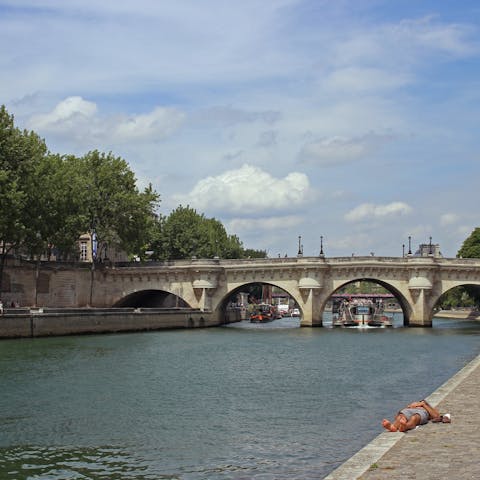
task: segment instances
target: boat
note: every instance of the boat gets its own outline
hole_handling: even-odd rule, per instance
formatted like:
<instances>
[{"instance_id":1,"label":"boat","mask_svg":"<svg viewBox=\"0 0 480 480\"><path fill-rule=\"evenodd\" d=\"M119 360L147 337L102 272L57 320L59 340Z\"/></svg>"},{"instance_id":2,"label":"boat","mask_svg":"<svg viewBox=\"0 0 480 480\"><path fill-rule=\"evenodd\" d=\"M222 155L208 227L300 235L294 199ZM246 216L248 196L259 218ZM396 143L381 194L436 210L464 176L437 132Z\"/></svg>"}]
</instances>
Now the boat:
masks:
<instances>
[{"instance_id":1,"label":"boat","mask_svg":"<svg viewBox=\"0 0 480 480\"><path fill-rule=\"evenodd\" d=\"M384 310L383 301L376 302L367 298L357 298L353 300L342 300L334 309L334 314L332 322L332 326L338 326L348 328L383 328L392 326L391 318L384 314Z\"/></svg>"},{"instance_id":2,"label":"boat","mask_svg":"<svg viewBox=\"0 0 480 480\"><path fill-rule=\"evenodd\" d=\"M289 315L289 304L287 303L280 303L276 305L277 311L279 313L280 317L284 317Z\"/></svg>"},{"instance_id":3,"label":"boat","mask_svg":"<svg viewBox=\"0 0 480 480\"><path fill-rule=\"evenodd\" d=\"M266 323L274 320L275 314L273 306L269 304L259 304L254 307L254 309L250 317L250 323Z\"/></svg>"}]
</instances>

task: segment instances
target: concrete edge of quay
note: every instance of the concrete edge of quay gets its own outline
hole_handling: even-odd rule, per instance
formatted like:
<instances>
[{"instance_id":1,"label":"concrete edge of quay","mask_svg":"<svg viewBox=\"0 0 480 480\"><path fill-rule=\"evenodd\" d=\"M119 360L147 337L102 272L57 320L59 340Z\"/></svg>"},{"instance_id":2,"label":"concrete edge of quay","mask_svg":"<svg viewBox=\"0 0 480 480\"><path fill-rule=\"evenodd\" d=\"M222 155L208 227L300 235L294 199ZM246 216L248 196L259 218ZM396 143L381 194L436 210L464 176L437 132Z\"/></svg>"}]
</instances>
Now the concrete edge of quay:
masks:
<instances>
[{"instance_id":1,"label":"concrete edge of quay","mask_svg":"<svg viewBox=\"0 0 480 480\"><path fill-rule=\"evenodd\" d=\"M358 478L363 474L400 440L404 437L404 433L383 432L345 462L329 474L322 480L354 480ZM425 399L435 407L480 365L480 355L478 355Z\"/></svg>"},{"instance_id":2,"label":"concrete edge of quay","mask_svg":"<svg viewBox=\"0 0 480 480\"><path fill-rule=\"evenodd\" d=\"M121 333L176 329L184 329L214 327L227 323L237 321L237 316L234 310L220 322L212 312L193 309L131 308L121 309L115 308L107 309L87 308L67 309L38 308L34 309L19 309L13 313L0 315L0 339L29 338L72 335Z\"/></svg>"}]
</instances>

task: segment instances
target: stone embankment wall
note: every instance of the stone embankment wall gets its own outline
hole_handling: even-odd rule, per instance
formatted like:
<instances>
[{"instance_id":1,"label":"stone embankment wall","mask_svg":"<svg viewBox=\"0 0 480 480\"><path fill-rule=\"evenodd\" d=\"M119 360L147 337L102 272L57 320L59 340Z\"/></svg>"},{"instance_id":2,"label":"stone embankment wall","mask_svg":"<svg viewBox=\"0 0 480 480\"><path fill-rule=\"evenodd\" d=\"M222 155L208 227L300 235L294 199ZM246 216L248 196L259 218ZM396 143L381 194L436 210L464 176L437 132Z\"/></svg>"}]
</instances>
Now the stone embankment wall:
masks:
<instances>
[{"instance_id":1,"label":"stone embankment wall","mask_svg":"<svg viewBox=\"0 0 480 480\"><path fill-rule=\"evenodd\" d=\"M448 310L440 310L433 315L436 317L446 318L465 319L474 320L472 319L479 320L480 318L480 311L474 309L464 308L466 309Z\"/></svg>"},{"instance_id":2,"label":"stone embankment wall","mask_svg":"<svg viewBox=\"0 0 480 480\"><path fill-rule=\"evenodd\" d=\"M92 271L88 264L66 264L51 262L42 263L37 270L35 263L23 261L16 259L9 259L3 273L1 298L4 306L9 306L12 302L17 303L21 306L35 306L71 308L88 306L90 302ZM97 307L111 307L113 304L91 304Z\"/></svg>"},{"instance_id":3,"label":"stone embankment wall","mask_svg":"<svg viewBox=\"0 0 480 480\"><path fill-rule=\"evenodd\" d=\"M169 309L30 309L7 309L0 317L0 338L11 338L34 337L123 332L144 331L206 327L217 326L224 323L231 323L240 320L240 311L230 311L226 313L226 317L220 320L216 319L212 313L195 310Z\"/></svg>"}]
</instances>

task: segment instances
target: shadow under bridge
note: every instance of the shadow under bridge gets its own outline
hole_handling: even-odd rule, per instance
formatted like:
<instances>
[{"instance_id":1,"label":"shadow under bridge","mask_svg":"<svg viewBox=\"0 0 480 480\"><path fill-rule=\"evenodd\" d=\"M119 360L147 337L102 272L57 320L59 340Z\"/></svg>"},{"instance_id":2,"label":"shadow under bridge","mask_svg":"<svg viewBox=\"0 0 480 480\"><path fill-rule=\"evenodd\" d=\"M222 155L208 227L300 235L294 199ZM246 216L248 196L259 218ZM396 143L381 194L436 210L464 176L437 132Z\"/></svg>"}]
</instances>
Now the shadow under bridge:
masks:
<instances>
[{"instance_id":1,"label":"shadow under bridge","mask_svg":"<svg viewBox=\"0 0 480 480\"><path fill-rule=\"evenodd\" d=\"M182 298L172 293L160 290L144 290L140 291L134 292L124 297L113 305L113 307L153 308L191 308Z\"/></svg>"}]
</instances>

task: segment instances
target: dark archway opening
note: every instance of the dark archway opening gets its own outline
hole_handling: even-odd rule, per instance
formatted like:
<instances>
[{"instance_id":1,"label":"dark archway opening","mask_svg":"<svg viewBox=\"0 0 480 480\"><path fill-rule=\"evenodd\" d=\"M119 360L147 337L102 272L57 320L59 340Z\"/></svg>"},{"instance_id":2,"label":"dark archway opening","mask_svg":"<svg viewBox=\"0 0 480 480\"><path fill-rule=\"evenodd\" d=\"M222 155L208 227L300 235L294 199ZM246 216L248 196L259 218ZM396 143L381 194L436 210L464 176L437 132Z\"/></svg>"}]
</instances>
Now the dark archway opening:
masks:
<instances>
[{"instance_id":1,"label":"dark archway opening","mask_svg":"<svg viewBox=\"0 0 480 480\"><path fill-rule=\"evenodd\" d=\"M219 305L220 313L225 320L225 323L234 323L238 322L251 323L269 323L283 319L282 325L288 326L289 319L296 319L290 322L292 327L299 327L301 312L296 301L289 293L277 286L267 283L254 282L243 285L230 292ZM258 316L258 314L265 311L265 315Z\"/></svg>"},{"instance_id":2,"label":"dark archway opening","mask_svg":"<svg viewBox=\"0 0 480 480\"><path fill-rule=\"evenodd\" d=\"M146 290L135 292L123 298L114 305L114 307L153 308L190 308L190 306L182 299L178 296L171 293L159 290Z\"/></svg>"},{"instance_id":3,"label":"dark archway opening","mask_svg":"<svg viewBox=\"0 0 480 480\"><path fill-rule=\"evenodd\" d=\"M408 325L408 310L406 302L402 295L391 286L384 282L375 279L359 278L348 282L341 286L330 296L325 305L322 322L324 326L356 326L360 325L379 326L397 326Z\"/></svg>"}]
</instances>

